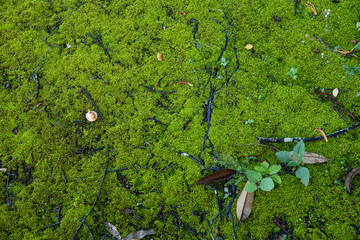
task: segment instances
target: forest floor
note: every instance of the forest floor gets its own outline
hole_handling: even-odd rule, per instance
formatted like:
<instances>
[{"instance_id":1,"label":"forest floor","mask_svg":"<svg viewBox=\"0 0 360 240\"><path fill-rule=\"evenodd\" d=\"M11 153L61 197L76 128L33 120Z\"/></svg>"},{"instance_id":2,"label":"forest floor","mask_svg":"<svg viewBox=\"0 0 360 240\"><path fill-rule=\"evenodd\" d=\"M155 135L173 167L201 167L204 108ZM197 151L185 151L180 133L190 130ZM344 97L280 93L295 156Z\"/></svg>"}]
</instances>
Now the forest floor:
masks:
<instances>
[{"instance_id":1,"label":"forest floor","mask_svg":"<svg viewBox=\"0 0 360 240\"><path fill-rule=\"evenodd\" d=\"M359 123L360 119L360 80L359 76L360 4L352 0L300 2L291 0L215 1L152 1L128 0L116 1L36 0L12 1L0 1L0 83L0 192L0 239L111 239L116 233L107 231L108 222L116 227L122 237L139 230L149 230L154 239L359 239L360 185L359 176L353 178L351 192L347 191L345 181L350 171L360 165ZM251 215L239 222L236 213L237 200L246 182L244 178L246 171L264 163L281 166L281 182L271 191L256 190ZM295 175L296 167L288 167L275 155L282 151L291 151L302 138L305 144L305 151L322 155L331 160L306 166L312 176L306 187ZM198 179L228 167L237 171L233 176L216 176L201 185L196 185ZM98 119L90 123L85 116L89 109L98 113ZM260 144L264 137L273 142Z\"/></svg>"}]
</instances>

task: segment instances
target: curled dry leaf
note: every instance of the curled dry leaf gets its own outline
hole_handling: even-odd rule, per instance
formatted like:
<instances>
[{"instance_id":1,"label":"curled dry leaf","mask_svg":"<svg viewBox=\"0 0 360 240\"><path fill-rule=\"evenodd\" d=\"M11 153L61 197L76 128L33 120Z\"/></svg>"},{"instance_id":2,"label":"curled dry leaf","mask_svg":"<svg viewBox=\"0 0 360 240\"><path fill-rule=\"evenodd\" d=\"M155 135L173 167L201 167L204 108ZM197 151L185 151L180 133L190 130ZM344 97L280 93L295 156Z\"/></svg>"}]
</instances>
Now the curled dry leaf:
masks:
<instances>
[{"instance_id":1,"label":"curled dry leaf","mask_svg":"<svg viewBox=\"0 0 360 240\"><path fill-rule=\"evenodd\" d=\"M157 57L158 61L162 61L163 59L162 54L161 53L157 53Z\"/></svg>"},{"instance_id":2,"label":"curled dry leaf","mask_svg":"<svg viewBox=\"0 0 360 240\"><path fill-rule=\"evenodd\" d=\"M125 208L120 211L126 214L129 214L133 212L132 210L128 208Z\"/></svg>"},{"instance_id":3,"label":"curled dry leaf","mask_svg":"<svg viewBox=\"0 0 360 240\"><path fill-rule=\"evenodd\" d=\"M360 175L360 167L356 167L358 168L354 168L348 175L345 181L345 186L347 191L350 193L350 191L353 187L353 185L351 183L353 178L358 174Z\"/></svg>"},{"instance_id":4,"label":"curled dry leaf","mask_svg":"<svg viewBox=\"0 0 360 240\"><path fill-rule=\"evenodd\" d=\"M236 207L236 211L237 217L239 221L248 218L252 210L253 203L254 199L254 193L256 192L248 193L245 190L245 186L249 183L251 183L248 180L242 191L237 201Z\"/></svg>"},{"instance_id":5,"label":"curled dry leaf","mask_svg":"<svg viewBox=\"0 0 360 240\"><path fill-rule=\"evenodd\" d=\"M148 235L152 235L156 234L156 231L152 230L141 230L134 232L130 234L124 238L122 239L125 240L134 240L141 239L147 236Z\"/></svg>"},{"instance_id":6,"label":"curled dry leaf","mask_svg":"<svg viewBox=\"0 0 360 240\"><path fill-rule=\"evenodd\" d=\"M219 181L227 179L231 177L232 175L236 173L236 171L231 169L224 169L217 171L214 173L206 176L198 180L196 184L197 185L207 184L215 181Z\"/></svg>"},{"instance_id":7,"label":"curled dry leaf","mask_svg":"<svg viewBox=\"0 0 360 240\"><path fill-rule=\"evenodd\" d=\"M106 222L104 223L106 228L109 232L112 235L113 239L120 240L122 239L120 234L115 226L110 223Z\"/></svg>"},{"instance_id":8,"label":"curled dry leaf","mask_svg":"<svg viewBox=\"0 0 360 240\"><path fill-rule=\"evenodd\" d=\"M303 156L304 162L305 164L309 164L322 163L327 161L330 160L330 159L323 156L322 155L310 152L305 152ZM293 155L292 151L290 152L294 159L295 160L294 156Z\"/></svg>"}]
</instances>

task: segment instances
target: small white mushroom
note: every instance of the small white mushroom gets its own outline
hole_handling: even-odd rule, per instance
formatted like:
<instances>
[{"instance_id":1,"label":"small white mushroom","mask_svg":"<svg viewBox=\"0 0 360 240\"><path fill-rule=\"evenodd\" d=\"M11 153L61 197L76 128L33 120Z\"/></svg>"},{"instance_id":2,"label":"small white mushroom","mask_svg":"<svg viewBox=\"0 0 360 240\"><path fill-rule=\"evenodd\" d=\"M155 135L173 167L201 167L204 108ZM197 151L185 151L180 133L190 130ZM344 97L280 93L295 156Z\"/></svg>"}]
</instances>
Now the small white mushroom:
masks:
<instances>
[{"instance_id":1,"label":"small white mushroom","mask_svg":"<svg viewBox=\"0 0 360 240\"><path fill-rule=\"evenodd\" d=\"M333 93L333 96L336 97L337 97L337 96L339 92L338 88L335 88L332 93Z\"/></svg>"},{"instance_id":2,"label":"small white mushroom","mask_svg":"<svg viewBox=\"0 0 360 240\"><path fill-rule=\"evenodd\" d=\"M88 111L86 114L86 119L91 122L93 122L97 120L98 116L96 112L95 111L91 111L89 108Z\"/></svg>"}]
</instances>

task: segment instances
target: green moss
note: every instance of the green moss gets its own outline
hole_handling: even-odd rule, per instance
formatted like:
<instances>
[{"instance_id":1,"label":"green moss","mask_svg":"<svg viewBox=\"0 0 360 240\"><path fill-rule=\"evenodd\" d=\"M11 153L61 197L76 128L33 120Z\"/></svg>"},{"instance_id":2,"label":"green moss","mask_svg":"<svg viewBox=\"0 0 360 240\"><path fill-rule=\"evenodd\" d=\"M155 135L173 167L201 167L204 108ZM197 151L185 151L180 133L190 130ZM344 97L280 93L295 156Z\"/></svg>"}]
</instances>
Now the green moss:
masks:
<instances>
[{"instance_id":1,"label":"green moss","mask_svg":"<svg viewBox=\"0 0 360 240\"><path fill-rule=\"evenodd\" d=\"M28 0L23 1L8 1L0 6L1 17L0 76L2 85L0 92L0 167L9 169L0 180L0 239L69 239L91 207L99 188L105 163L109 159L109 169L128 168L120 173L107 172L99 200L86 221L95 237L99 238L107 232L102 222L107 221L115 225L123 236L137 229L156 229L155 238L187 239L210 238L208 223L218 212L214 191L194 185L201 176L201 167L191 159L177 153L184 152L198 158L204 143L204 137L209 125L203 121L204 104L209 98L210 86L218 88L224 81L225 67L217 61L225 43L225 12L228 18L227 32L230 42L222 56L228 61L226 68L230 75L237 63L233 48L237 51L239 68L224 88L219 90L213 104L209 137L217 153L244 160L240 156L260 154L262 148L258 146L234 147L255 142L255 136L269 136L276 124L274 137L304 137L319 136L313 129L321 127L327 134L352 125L353 121L343 112L346 122L333 110L330 101L322 101L313 93L314 87L344 89L336 99L357 118L360 105L356 95L360 90L358 79L354 77L347 80L342 65L355 66L359 64L357 59L328 51L314 36L319 37L331 47L339 46L346 51L354 47L350 40L358 40L359 31L355 28L359 7L349 0L345 0L338 4L321 0L313 2L319 15L315 17L301 2L301 12L293 16L294 3L273 1L228 2L186 1L181 3L158 1L95 1L87 3L71 0L49 2ZM294 224L294 235L301 239L325 239L325 234L320 231L319 218L324 219L326 224L321 229L335 239L355 239L355 233L350 224L356 224L360 207L356 198L359 191L359 178L354 179L355 188L350 195L344 190L343 181L335 183L349 168L358 167L360 146L356 141L357 130L352 130L354 136L347 133L321 142L306 143L306 150L321 154L332 159L326 163L308 166L311 174L311 185L306 188L293 176L282 172L283 183L269 193L259 192L256 196L251 216L241 223L236 235L237 239L250 233L252 238L263 238L276 228L272 221L273 217L283 215ZM83 92L78 92L82 86L100 109L103 118L93 122L77 122L88 109L95 110ZM249 164L250 169L262 158L275 165L279 161L270 149L266 148L263 154ZM176 211L184 223L200 235L194 236L182 226L177 230L171 211ZM215 165L210 146L208 141L202 156L206 167ZM111 62L101 48L85 33L95 36L94 29L100 32L103 46L108 52ZM224 217L220 233L232 236L232 225L229 218ZM61 225L49 228L43 228L57 221L53 208L61 204ZM220 199L224 200L223 207L230 201L231 196L224 199L221 183L216 185ZM8 207L7 180L11 168L10 189L12 205ZM37 84L30 75L41 66L36 73L40 84L38 96L35 100ZM292 68L298 68L297 79L293 79L285 74ZM216 83L214 79L204 88L214 68L218 69ZM81 239L89 238L86 228L82 227L77 236ZM276 144L280 150L291 150L295 144ZM195 211L207 213L204 221L200 222L200 217L191 214ZM163 94L148 90L143 86L154 86L156 91L175 93ZM183 84L166 85L176 81L190 82L194 87ZM243 47L249 43L254 45L254 54ZM123 188L123 175L128 186L136 195ZM332 9L327 21L324 16L324 9ZM159 205L168 216L160 219ZM305 216L315 228L309 228L304 223ZM217 218L211 226L213 231L220 222ZM132 214L122 213L123 208L132 209ZM162 53L163 61L157 61L156 54ZM194 34L202 49L195 47ZM192 18L198 22L196 33L193 25ZM281 22L273 21L274 16L281 17ZM185 131L183 125L191 118ZM241 191L243 181L236 188ZM152 121L154 117L164 124ZM254 120L252 124L245 124L249 120ZM235 217L235 205L231 211Z\"/></svg>"}]
</instances>

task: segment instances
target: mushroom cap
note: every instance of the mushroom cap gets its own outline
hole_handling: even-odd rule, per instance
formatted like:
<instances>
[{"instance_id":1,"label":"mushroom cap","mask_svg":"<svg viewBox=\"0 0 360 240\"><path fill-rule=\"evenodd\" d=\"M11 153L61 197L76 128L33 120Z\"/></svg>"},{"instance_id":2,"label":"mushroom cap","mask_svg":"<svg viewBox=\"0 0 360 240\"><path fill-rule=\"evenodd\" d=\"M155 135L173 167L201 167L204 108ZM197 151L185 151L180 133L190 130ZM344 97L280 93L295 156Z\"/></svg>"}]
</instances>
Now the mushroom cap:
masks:
<instances>
[{"instance_id":1,"label":"mushroom cap","mask_svg":"<svg viewBox=\"0 0 360 240\"><path fill-rule=\"evenodd\" d=\"M95 111L91 111L89 108L88 111L86 114L86 119L91 122L93 122L97 120L98 116L96 112Z\"/></svg>"}]
</instances>

